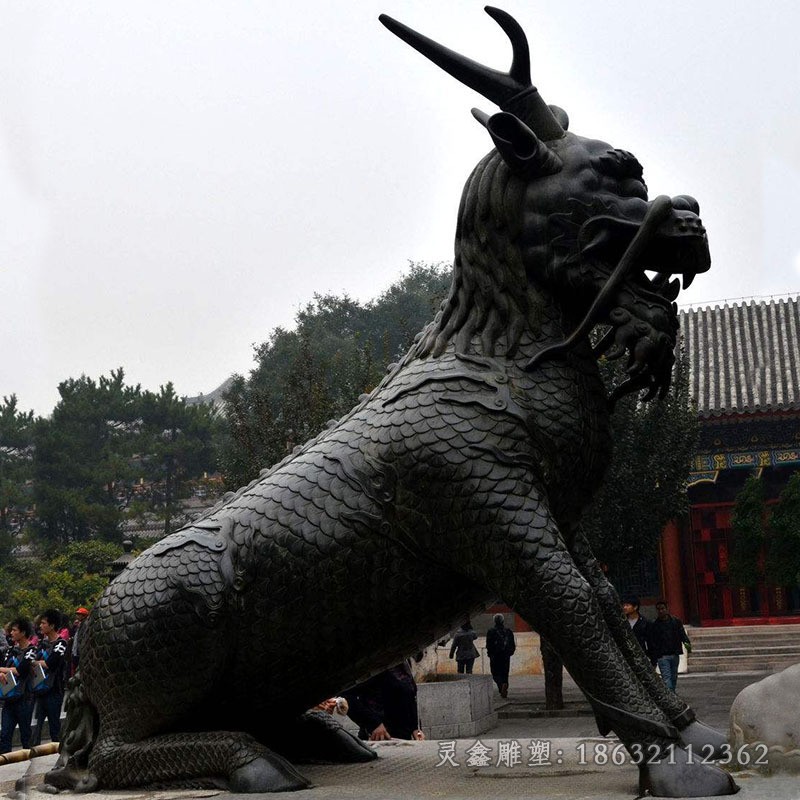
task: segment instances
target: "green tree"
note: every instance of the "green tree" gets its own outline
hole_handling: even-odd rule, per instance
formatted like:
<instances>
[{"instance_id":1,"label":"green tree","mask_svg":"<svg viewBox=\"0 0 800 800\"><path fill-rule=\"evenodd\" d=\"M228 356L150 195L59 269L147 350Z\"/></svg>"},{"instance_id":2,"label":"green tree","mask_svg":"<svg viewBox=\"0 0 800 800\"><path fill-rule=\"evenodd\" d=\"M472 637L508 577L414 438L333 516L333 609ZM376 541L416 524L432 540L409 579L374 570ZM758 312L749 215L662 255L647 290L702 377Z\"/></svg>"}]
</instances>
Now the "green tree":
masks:
<instances>
[{"instance_id":1,"label":"green tree","mask_svg":"<svg viewBox=\"0 0 800 800\"><path fill-rule=\"evenodd\" d=\"M612 415L613 455L602 487L583 518L583 526L595 551L608 566L612 577L619 576L643 558L656 553L663 527L671 520L680 518L688 514L687 481L699 431L697 415L689 394L688 362L682 353L675 365L672 385L666 397L644 403L639 395L625 395L617 402ZM617 385L623 374L615 362L601 361L601 368L606 384L610 387Z\"/></svg>"},{"instance_id":2,"label":"green tree","mask_svg":"<svg viewBox=\"0 0 800 800\"><path fill-rule=\"evenodd\" d=\"M138 446L141 423L139 415L141 396L140 386L125 386L122 368L96 381L85 376L64 381L58 386L60 398L50 419L38 421L35 430L34 491L37 507L37 531L42 538L52 544L65 544L97 537L114 540L122 514L116 496L119 484L132 478L132 456Z\"/></svg>"},{"instance_id":3,"label":"green tree","mask_svg":"<svg viewBox=\"0 0 800 800\"><path fill-rule=\"evenodd\" d=\"M772 511L767 528L767 554L765 564L766 577L770 584L777 586L794 587L800 585L800 472L795 472L789 479Z\"/></svg>"},{"instance_id":4,"label":"green tree","mask_svg":"<svg viewBox=\"0 0 800 800\"><path fill-rule=\"evenodd\" d=\"M159 486L154 499L164 518L164 534L169 534L177 511L178 501L187 495L186 481L198 477L215 469L214 434L217 421L213 409L206 405L188 405L184 399L177 396L171 382L161 387L159 393L143 392L139 406L142 425L142 439L140 443L139 468L145 478Z\"/></svg>"},{"instance_id":5,"label":"green tree","mask_svg":"<svg viewBox=\"0 0 800 800\"><path fill-rule=\"evenodd\" d=\"M220 463L228 486L234 488L253 479L259 471L284 457L290 449L317 434L328 421L349 412L361 393L370 392L383 376L389 363L400 358L412 343L414 335L432 319L450 284L450 268L442 265L412 264L407 273L376 300L362 304L346 296L318 295L296 315L296 330L274 329L266 342L256 348L256 366L247 379L236 376L226 395L226 423L219 440Z\"/></svg>"},{"instance_id":6,"label":"green tree","mask_svg":"<svg viewBox=\"0 0 800 800\"><path fill-rule=\"evenodd\" d=\"M19 614L31 618L48 608L55 608L69 614L80 605L89 607L96 601L108 583L108 567L122 552L121 546L107 542L72 542L53 558L14 558L0 569L0 620L6 621Z\"/></svg>"},{"instance_id":7,"label":"green tree","mask_svg":"<svg viewBox=\"0 0 800 800\"><path fill-rule=\"evenodd\" d=\"M14 535L21 529L24 516L32 502L31 482L33 471L32 467L34 418L33 411L22 412L18 409L16 396L12 395L4 398L0 407L0 564L7 558L11 548Z\"/></svg>"},{"instance_id":8,"label":"green tree","mask_svg":"<svg viewBox=\"0 0 800 800\"><path fill-rule=\"evenodd\" d=\"M754 588L759 578L759 563L761 551L765 541L764 537L766 510L763 482L755 476L750 476L737 496L731 520L732 540L728 566L730 583L735 586Z\"/></svg>"}]
</instances>

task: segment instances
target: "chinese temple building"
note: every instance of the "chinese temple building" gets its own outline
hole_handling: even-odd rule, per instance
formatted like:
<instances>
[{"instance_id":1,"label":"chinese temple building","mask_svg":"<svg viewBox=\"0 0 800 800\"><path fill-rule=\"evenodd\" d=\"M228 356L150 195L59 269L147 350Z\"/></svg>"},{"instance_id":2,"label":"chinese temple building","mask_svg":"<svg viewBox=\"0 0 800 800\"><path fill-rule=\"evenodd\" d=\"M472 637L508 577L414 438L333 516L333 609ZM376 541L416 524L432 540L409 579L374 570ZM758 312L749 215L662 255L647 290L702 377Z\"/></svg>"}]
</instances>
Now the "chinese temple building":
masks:
<instances>
[{"instance_id":1,"label":"chinese temple building","mask_svg":"<svg viewBox=\"0 0 800 800\"><path fill-rule=\"evenodd\" d=\"M700 422L700 441L692 466L688 492L690 515L685 521L668 525L662 537L658 568L660 588L675 615L698 625L725 625L800 622L800 591L795 587L776 587L762 583L752 589L731 585L728 576L728 558L732 541L731 516L736 496L749 476L756 474L763 482L768 505L774 503L791 475L800 467L800 297L783 300L747 303L681 311L680 321L690 368L691 394L697 405Z\"/></svg>"}]
</instances>

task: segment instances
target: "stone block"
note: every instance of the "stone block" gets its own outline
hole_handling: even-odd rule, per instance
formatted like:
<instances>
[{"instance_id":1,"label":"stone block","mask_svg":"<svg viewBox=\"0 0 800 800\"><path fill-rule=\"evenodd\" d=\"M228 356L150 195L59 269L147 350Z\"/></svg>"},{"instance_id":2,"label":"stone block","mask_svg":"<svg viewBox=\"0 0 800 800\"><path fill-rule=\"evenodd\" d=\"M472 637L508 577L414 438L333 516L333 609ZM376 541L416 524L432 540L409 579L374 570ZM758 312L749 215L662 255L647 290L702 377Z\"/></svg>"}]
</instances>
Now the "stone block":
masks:
<instances>
[{"instance_id":1,"label":"stone block","mask_svg":"<svg viewBox=\"0 0 800 800\"><path fill-rule=\"evenodd\" d=\"M418 684L418 702L420 722L423 730L428 738L462 738L489 730L497 724L497 716L492 707L493 682L490 677L479 675L438 675L436 679Z\"/></svg>"}]
</instances>

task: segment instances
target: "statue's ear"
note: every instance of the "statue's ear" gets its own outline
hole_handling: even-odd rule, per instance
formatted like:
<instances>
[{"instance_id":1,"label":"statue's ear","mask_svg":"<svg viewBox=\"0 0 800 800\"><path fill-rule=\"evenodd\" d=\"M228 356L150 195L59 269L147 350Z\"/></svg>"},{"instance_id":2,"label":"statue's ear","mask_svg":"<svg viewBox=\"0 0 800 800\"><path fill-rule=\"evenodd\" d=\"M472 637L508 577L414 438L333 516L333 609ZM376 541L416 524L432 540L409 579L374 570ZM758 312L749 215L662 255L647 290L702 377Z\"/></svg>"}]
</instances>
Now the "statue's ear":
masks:
<instances>
[{"instance_id":1,"label":"statue's ear","mask_svg":"<svg viewBox=\"0 0 800 800\"><path fill-rule=\"evenodd\" d=\"M473 116L487 129L498 151L509 168L520 177L533 178L556 173L561 169L562 163L558 155L539 139L533 131L515 115L504 111L490 116L478 109L472 109Z\"/></svg>"}]
</instances>

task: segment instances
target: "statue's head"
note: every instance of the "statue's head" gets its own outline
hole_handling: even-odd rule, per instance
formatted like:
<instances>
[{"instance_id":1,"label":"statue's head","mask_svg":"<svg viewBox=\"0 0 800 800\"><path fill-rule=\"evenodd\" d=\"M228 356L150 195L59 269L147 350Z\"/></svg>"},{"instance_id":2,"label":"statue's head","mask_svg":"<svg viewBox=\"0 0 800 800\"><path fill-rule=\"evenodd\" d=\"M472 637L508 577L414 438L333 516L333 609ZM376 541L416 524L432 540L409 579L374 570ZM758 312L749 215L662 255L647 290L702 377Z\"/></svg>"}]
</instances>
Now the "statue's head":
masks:
<instances>
[{"instance_id":1,"label":"statue's head","mask_svg":"<svg viewBox=\"0 0 800 800\"><path fill-rule=\"evenodd\" d=\"M379 19L394 33L459 80L497 104L502 110L492 116L474 108L473 115L487 130L496 148L477 165L466 185L459 215L459 228L456 239L456 282L465 278L458 271L496 271L498 262L507 270L500 281L508 296L492 308L516 304L523 315L530 312L530 299L514 296L514 281L548 293L560 302L575 329L568 339L537 354L527 366L532 370L544 359L560 356L598 324L609 326L597 346L597 353L617 358L628 351L630 378L619 393L643 389L664 394L669 387L678 325L675 301L681 285L673 276L682 274L684 288L710 267L708 245L697 202L689 196L659 197L649 202L641 165L633 155L601 141L578 136L568 131L568 116L561 108L547 105L531 82L529 50L525 34L513 18L498 9L487 7L486 11L502 27L513 45L513 62L507 73L488 68L444 47L384 15ZM497 279L471 289L476 311L452 295L443 314L460 321L453 329L472 318L467 335L479 334L491 345L504 336L508 353L516 349L520 325L504 324L485 334L492 315L481 310L490 304L475 292L497 291ZM444 339L441 329L427 350L435 354Z\"/></svg>"}]
</instances>

